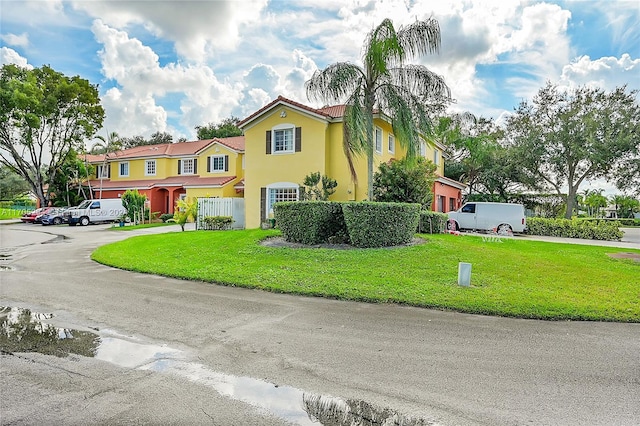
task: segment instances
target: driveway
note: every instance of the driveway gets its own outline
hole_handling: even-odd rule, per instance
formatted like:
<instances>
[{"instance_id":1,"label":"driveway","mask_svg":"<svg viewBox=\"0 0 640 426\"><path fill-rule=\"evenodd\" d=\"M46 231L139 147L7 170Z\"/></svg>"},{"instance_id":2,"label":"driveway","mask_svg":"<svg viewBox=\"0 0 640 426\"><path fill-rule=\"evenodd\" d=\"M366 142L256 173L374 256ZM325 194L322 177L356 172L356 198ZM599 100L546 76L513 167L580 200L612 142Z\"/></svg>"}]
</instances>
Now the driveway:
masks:
<instances>
[{"instance_id":1,"label":"driveway","mask_svg":"<svg viewBox=\"0 0 640 426\"><path fill-rule=\"evenodd\" d=\"M529 424L594 425L635 425L640 417L640 324L581 322L549 322L470 315L383 304L369 304L277 294L158 277L113 269L91 262L89 255L96 246L138 234L176 230L178 226L131 232L109 232L105 226L57 227L46 230L59 236L50 243L10 246L5 242L24 240L11 234L41 233L40 227L20 224L0 227L3 254L0 291L0 305L23 308L55 315L49 320L63 329L93 332L102 339L95 358L76 355L60 358L34 353L1 354L0 410L3 424L108 423L253 425L312 424L307 415L299 412L304 403L338 401L337 406L388 408L404 415L443 425L510 425Z\"/></svg>"}]
</instances>

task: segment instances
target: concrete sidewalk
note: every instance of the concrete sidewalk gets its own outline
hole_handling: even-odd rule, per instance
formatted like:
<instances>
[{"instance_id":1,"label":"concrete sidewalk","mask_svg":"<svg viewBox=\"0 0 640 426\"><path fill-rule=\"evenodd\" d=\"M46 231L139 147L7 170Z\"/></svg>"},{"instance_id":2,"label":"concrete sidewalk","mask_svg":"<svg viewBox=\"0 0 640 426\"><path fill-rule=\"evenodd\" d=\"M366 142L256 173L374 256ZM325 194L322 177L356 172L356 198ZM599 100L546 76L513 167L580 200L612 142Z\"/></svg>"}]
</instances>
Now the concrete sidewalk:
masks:
<instances>
[{"instance_id":1,"label":"concrete sidewalk","mask_svg":"<svg viewBox=\"0 0 640 426\"><path fill-rule=\"evenodd\" d=\"M512 238L525 240L540 241L571 244L586 245L592 245L610 247L634 249L640 249L640 228L619 228L625 233L621 241L610 241L594 240L541 236L521 234ZM6 220L0 220L0 225L20 224L22 222L18 219L10 219ZM195 230L195 224L189 223L185 225L185 230ZM486 234L474 233L464 233L468 235L486 236ZM155 228L149 228L156 230L148 232L161 232L163 231Z\"/></svg>"}]
</instances>

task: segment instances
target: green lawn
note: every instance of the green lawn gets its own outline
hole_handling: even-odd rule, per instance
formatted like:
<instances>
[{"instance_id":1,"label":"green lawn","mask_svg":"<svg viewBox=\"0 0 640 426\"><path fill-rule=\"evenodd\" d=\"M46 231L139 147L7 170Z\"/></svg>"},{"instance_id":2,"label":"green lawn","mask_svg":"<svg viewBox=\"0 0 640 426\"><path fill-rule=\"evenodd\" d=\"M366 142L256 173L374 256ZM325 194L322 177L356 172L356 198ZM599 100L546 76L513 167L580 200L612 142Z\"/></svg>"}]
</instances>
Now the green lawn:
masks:
<instances>
[{"instance_id":1,"label":"green lawn","mask_svg":"<svg viewBox=\"0 0 640 426\"><path fill-rule=\"evenodd\" d=\"M11 219L20 218L28 210L9 209L7 208L0 208L0 220ZM32 209L28 211L30 211L34 209Z\"/></svg>"},{"instance_id":2,"label":"green lawn","mask_svg":"<svg viewBox=\"0 0 640 426\"><path fill-rule=\"evenodd\" d=\"M629 260L614 260L606 253L621 252L640 252L636 250L506 239L501 242L487 241L480 237L443 235L425 236L425 244L398 248L341 250L309 248L302 249L266 247L258 243L265 237L279 235L279 231L245 230L220 232L208 231L182 232L135 237L98 248L91 257L98 262L125 269L188 279L281 292L372 302L391 302L464 312L528 318L640 322L640 263ZM472 262L472 287L466 288L457 285L458 262Z\"/></svg>"}]
</instances>

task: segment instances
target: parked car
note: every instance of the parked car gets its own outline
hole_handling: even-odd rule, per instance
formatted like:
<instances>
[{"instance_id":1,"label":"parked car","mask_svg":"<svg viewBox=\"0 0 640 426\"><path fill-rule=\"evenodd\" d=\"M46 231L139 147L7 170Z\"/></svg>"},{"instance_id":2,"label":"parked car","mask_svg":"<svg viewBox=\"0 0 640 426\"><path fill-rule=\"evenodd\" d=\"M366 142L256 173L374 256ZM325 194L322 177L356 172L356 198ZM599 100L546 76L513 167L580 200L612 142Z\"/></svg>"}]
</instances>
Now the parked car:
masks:
<instances>
[{"instance_id":1,"label":"parked car","mask_svg":"<svg viewBox=\"0 0 640 426\"><path fill-rule=\"evenodd\" d=\"M41 213L35 216L33 223L40 224L43 216L52 212L57 208L54 207L46 207Z\"/></svg>"},{"instance_id":2,"label":"parked car","mask_svg":"<svg viewBox=\"0 0 640 426\"><path fill-rule=\"evenodd\" d=\"M40 217L39 220L42 225L57 225L61 224L65 222L64 216L64 212L65 212L67 208L61 207L59 208L55 208Z\"/></svg>"},{"instance_id":3,"label":"parked car","mask_svg":"<svg viewBox=\"0 0 640 426\"><path fill-rule=\"evenodd\" d=\"M485 202L468 202L455 212L449 212L447 226L448 230L459 230L463 229L493 231L499 234L509 234L515 232L526 232L526 220L524 208L522 204L499 203Z\"/></svg>"},{"instance_id":4,"label":"parked car","mask_svg":"<svg viewBox=\"0 0 640 426\"><path fill-rule=\"evenodd\" d=\"M107 199L85 200L77 207L69 209L66 213L69 219L69 225L74 226L78 224L85 226L91 223L115 221L128 212L123 206L120 198L114 199Z\"/></svg>"},{"instance_id":5,"label":"parked car","mask_svg":"<svg viewBox=\"0 0 640 426\"><path fill-rule=\"evenodd\" d=\"M36 217L44 213L47 208L39 208L37 209L32 211L24 214L20 219L22 222L27 223L34 223Z\"/></svg>"}]
</instances>

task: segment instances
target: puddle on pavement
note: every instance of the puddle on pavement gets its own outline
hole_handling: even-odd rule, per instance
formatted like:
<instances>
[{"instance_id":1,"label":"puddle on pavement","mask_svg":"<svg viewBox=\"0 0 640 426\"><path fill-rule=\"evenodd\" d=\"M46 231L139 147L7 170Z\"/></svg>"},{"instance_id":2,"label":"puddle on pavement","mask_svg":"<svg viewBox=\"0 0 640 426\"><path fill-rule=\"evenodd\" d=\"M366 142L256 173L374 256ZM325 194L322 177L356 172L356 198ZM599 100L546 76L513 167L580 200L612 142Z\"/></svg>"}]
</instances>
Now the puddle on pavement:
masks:
<instances>
[{"instance_id":1,"label":"puddle on pavement","mask_svg":"<svg viewBox=\"0 0 640 426\"><path fill-rule=\"evenodd\" d=\"M196 383L212 388L221 395L250 404L264 412L277 416L289 422L302 425L362 426L369 425L395 425L412 426L433 425L433 423L421 418L408 417L390 409L380 409L362 400L349 400L306 392L289 386L280 386L258 379L230 375L213 371L201 364L188 361L183 351L162 345L147 344L109 330L95 330L99 333L57 327L47 322L53 318L53 314L36 313L28 309L0 306L0 352L10 354L14 352L34 352L61 357L73 354L96 358L123 367L175 375Z\"/></svg>"},{"instance_id":2,"label":"puddle on pavement","mask_svg":"<svg viewBox=\"0 0 640 426\"><path fill-rule=\"evenodd\" d=\"M63 235L49 234L55 236L54 238L43 242L40 244L50 244L63 242L67 240L69 238L68 237Z\"/></svg>"}]
</instances>

